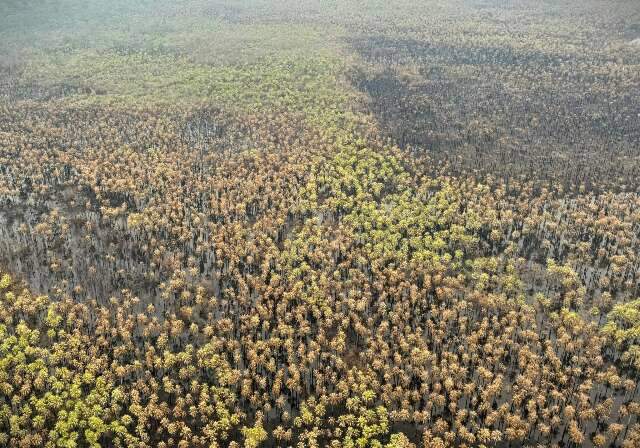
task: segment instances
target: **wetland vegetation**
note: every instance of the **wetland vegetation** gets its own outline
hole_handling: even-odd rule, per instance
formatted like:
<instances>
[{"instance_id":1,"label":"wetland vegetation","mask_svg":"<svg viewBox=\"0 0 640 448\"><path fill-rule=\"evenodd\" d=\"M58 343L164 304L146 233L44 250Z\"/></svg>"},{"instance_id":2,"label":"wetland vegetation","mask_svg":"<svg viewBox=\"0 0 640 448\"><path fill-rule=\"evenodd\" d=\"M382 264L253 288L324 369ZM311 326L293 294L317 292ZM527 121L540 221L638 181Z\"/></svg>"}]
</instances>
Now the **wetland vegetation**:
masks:
<instances>
[{"instance_id":1,"label":"wetland vegetation","mask_svg":"<svg viewBox=\"0 0 640 448\"><path fill-rule=\"evenodd\" d=\"M640 444L640 4L635 0L403 0L397 1L231 0L6 0L0 3L0 447L267 447L402 448L570 446L635 448Z\"/></svg>"}]
</instances>

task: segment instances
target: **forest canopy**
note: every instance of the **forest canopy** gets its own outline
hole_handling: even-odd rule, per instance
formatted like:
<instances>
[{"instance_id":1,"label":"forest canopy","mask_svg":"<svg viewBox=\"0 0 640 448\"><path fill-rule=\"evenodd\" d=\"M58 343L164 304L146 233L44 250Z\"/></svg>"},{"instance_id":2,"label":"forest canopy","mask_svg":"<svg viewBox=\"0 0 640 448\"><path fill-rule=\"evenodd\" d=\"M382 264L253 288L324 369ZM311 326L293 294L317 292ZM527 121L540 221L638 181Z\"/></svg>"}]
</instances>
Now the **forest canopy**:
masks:
<instances>
[{"instance_id":1,"label":"forest canopy","mask_svg":"<svg viewBox=\"0 0 640 448\"><path fill-rule=\"evenodd\" d=\"M404 0L398 1L242 0L5 0L0 3L0 447L232 447L434 448L457 447L639 447L640 434L640 4L635 0Z\"/></svg>"}]
</instances>

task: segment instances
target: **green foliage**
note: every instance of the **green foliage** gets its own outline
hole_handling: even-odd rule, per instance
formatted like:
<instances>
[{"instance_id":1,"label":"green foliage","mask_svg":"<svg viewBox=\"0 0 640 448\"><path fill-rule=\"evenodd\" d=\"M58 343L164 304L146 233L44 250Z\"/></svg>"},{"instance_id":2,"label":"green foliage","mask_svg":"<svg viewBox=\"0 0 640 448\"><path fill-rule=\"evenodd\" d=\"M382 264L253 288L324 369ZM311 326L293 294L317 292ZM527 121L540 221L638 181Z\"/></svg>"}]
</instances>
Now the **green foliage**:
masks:
<instances>
[{"instance_id":1,"label":"green foliage","mask_svg":"<svg viewBox=\"0 0 640 448\"><path fill-rule=\"evenodd\" d=\"M318 111L340 105L344 97L337 96L334 81L338 68L336 61L328 56L316 55L309 57L289 57L279 56L241 65L212 66L191 62L187 57L141 52L122 54L111 51L80 50L69 53L61 51L34 53L30 58L21 81L22 90L34 85L49 89L64 88L74 93L66 99L73 103L157 103L165 105L187 102L210 102L217 104L242 107L251 110L264 107L287 110Z\"/></svg>"},{"instance_id":2,"label":"green foliage","mask_svg":"<svg viewBox=\"0 0 640 448\"><path fill-rule=\"evenodd\" d=\"M246 427L242 428L242 433L244 437L244 448L258 448L263 442L267 440L268 435L266 431L263 427L261 422L256 422L255 426L248 428Z\"/></svg>"},{"instance_id":3,"label":"green foliage","mask_svg":"<svg viewBox=\"0 0 640 448\"><path fill-rule=\"evenodd\" d=\"M12 282L11 275L4 273L0 279L0 290L3 290L8 289Z\"/></svg>"},{"instance_id":4,"label":"green foliage","mask_svg":"<svg viewBox=\"0 0 640 448\"><path fill-rule=\"evenodd\" d=\"M401 433L395 433L391 435L390 440L385 446L385 448L410 448L414 446L407 437L407 436Z\"/></svg>"},{"instance_id":5,"label":"green foliage","mask_svg":"<svg viewBox=\"0 0 640 448\"><path fill-rule=\"evenodd\" d=\"M389 432L389 425L387 411L384 407L380 406L374 409L357 406L357 410L355 414L349 414L338 417L339 425L345 429L345 435L342 443L345 448L349 448L382 447L380 440Z\"/></svg>"},{"instance_id":6,"label":"green foliage","mask_svg":"<svg viewBox=\"0 0 640 448\"><path fill-rule=\"evenodd\" d=\"M638 199L636 194L566 195L546 168L567 167L566 151L538 140L545 152L528 151L535 140L524 130L555 121L555 99L550 96L573 79L568 139L575 139L584 117L600 119L588 109L599 104L618 115L620 126L603 126L608 134L630 128L636 75L624 51L599 44L583 59L576 43L583 42L573 23L548 34L538 21L545 15L522 13L507 33L512 11L483 4L487 17L459 17L457 2L369 2L176 0L9 1L0 4L0 195L3 244L20 275L32 275L51 297L32 295L8 275L0 275L0 446L245 446L318 446L414 448L407 435L390 432L400 424L424 429L423 446L485 446L511 442L551 444L565 428L578 445L584 429L620 420L636 394L608 354L637 369L640 364L639 301L615 305L600 334L594 321L635 289ZM623 402L592 391L605 384L627 394ZM626 100L610 102L604 85L619 88ZM626 176L635 172L629 151L624 151ZM606 265L609 276L586 285ZM532 165L509 159L513 154L532 158ZM585 63L594 61L598 71L586 76ZM603 168L584 160L600 180Z\"/></svg>"},{"instance_id":7,"label":"green foliage","mask_svg":"<svg viewBox=\"0 0 640 448\"><path fill-rule=\"evenodd\" d=\"M622 352L621 357L622 361L640 371L640 298L629 302L615 305L611 311L607 314L607 321L601 330L603 334L609 337Z\"/></svg>"}]
</instances>

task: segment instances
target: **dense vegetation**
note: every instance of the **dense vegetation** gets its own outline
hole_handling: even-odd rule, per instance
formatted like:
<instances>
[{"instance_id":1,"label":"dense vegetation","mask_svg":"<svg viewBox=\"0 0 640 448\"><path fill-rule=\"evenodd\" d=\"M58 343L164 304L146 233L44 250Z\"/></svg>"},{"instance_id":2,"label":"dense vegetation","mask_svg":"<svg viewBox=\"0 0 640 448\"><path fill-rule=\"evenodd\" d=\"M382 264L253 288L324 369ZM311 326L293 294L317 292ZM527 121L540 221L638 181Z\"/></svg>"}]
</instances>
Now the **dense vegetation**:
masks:
<instances>
[{"instance_id":1,"label":"dense vegetation","mask_svg":"<svg viewBox=\"0 0 640 448\"><path fill-rule=\"evenodd\" d=\"M640 438L640 4L635 0L511 0L347 1L91 0L5 1L0 6L0 447L320 447L363 448L552 446L639 447Z\"/></svg>"}]
</instances>

